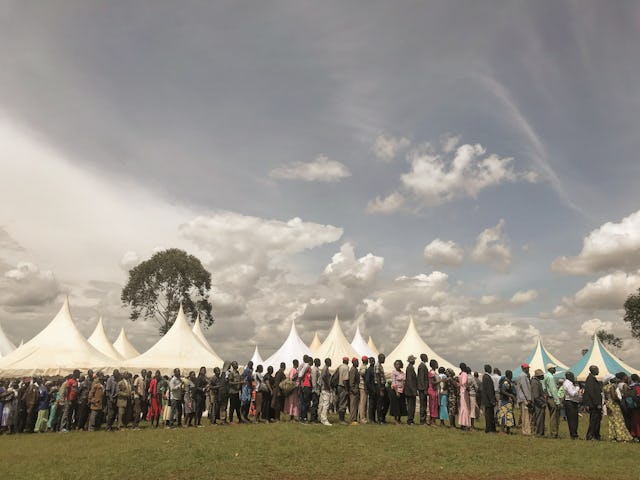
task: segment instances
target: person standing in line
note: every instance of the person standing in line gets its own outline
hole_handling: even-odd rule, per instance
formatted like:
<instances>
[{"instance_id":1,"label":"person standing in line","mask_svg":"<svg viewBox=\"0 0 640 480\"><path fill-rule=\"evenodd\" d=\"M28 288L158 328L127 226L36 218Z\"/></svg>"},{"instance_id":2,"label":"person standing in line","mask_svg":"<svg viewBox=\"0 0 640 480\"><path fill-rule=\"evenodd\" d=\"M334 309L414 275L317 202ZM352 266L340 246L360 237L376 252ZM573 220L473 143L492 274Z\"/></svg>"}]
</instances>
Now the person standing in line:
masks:
<instances>
[{"instance_id":1,"label":"person standing in line","mask_svg":"<svg viewBox=\"0 0 640 480\"><path fill-rule=\"evenodd\" d=\"M337 388L338 406L338 410L339 420L342 425L347 425L345 418L349 400L349 365L348 367L349 358L343 356L342 363L338 368L338 384Z\"/></svg>"},{"instance_id":2,"label":"person standing in line","mask_svg":"<svg viewBox=\"0 0 640 480\"><path fill-rule=\"evenodd\" d=\"M587 409L589 413L589 425L585 440L601 440L600 428L602 417L602 387L597 378L599 374L599 368L595 365L589 366L589 374L586 379L584 388L583 399L583 404Z\"/></svg>"},{"instance_id":3,"label":"person standing in line","mask_svg":"<svg viewBox=\"0 0 640 480\"><path fill-rule=\"evenodd\" d=\"M564 404L570 437L573 440L577 439L578 437L579 409L582 398L580 390L573 373L568 370L565 374L565 381L563 385L564 393Z\"/></svg>"},{"instance_id":4,"label":"person standing in line","mask_svg":"<svg viewBox=\"0 0 640 480\"><path fill-rule=\"evenodd\" d=\"M311 414L311 423L320 423L318 415L319 405L321 390L321 385L320 380L321 372L320 365L321 367L321 362L319 358L315 358L313 361L313 365L311 368L311 408L310 406Z\"/></svg>"},{"instance_id":5,"label":"person standing in line","mask_svg":"<svg viewBox=\"0 0 640 480\"><path fill-rule=\"evenodd\" d=\"M263 388L262 403L262 419L270 423L273 417L271 406L271 400L273 393L274 389L273 378L273 366L268 366L266 372L263 377L263 385L267 388Z\"/></svg>"},{"instance_id":6,"label":"person standing in line","mask_svg":"<svg viewBox=\"0 0 640 480\"><path fill-rule=\"evenodd\" d=\"M74 418L77 419L78 401L78 379L80 375L80 371L76 369L71 376L65 383L64 406L64 411L62 421L61 432L67 432L73 429Z\"/></svg>"},{"instance_id":7,"label":"person standing in line","mask_svg":"<svg viewBox=\"0 0 640 480\"><path fill-rule=\"evenodd\" d=\"M468 386L469 378L467 372L467 367L465 363L461 363L459 366L461 371L457 378L457 383L459 391L458 420L458 424L462 430L469 430L471 425L470 410L470 402Z\"/></svg>"},{"instance_id":8,"label":"person standing in line","mask_svg":"<svg viewBox=\"0 0 640 480\"><path fill-rule=\"evenodd\" d=\"M144 400L146 396L146 371L144 368L141 372L140 376L136 377L133 383L133 399L134 403L133 408L133 419L134 429L139 430L139 423L142 417L142 408Z\"/></svg>"},{"instance_id":9,"label":"person standing in line","mask_svg":"<svg viewBox=\"0 0 640 480\"><path fill-rule=\"evenodd\" d=\"M257 365L255 371L254 375L255 383L255 412L254 423L260 423L263 410L263 401L264 389L267 388L264 382L263 365Z\"/></svg>"},{"instance_id":10,"label":"person standing in line","mask_svg":"<svg viewBox=\"0 0 640 480\"><path fill-rule=\"evenodd\" d=\"M242 377L238 369L238 365L236 361L231 362L231 369L228 376L229 394L229 423L233 423L234 412L238 418L238 423L244 423L241 412L240 396L240 392L243 382Z\"/></svg>"},{"instance_id":11,"label":"person standing in line","mask_svg":"<svg viewBox=\"0 0 640 480\"><path fill-rule=\"evenodd\" d=\"M208 382L206 367L202 366L199 370L199 372L195 380L194 400L195 406L195 425L198 427L202 427L201 423L203 414L205 409L206 399L206 393Z\"/></svg>"},{"instance_id":12,"label":"person standing in line","mask_svg":"<svg viewBox=\"0 0 640 480\"><path fill-rule=\"evenodd\" d=\"M547 399L547 404L549 412L549 432L551 438L558 438L558 434L560 417L560 401L561 401L556 381L554 377L556 370L556 365L552 363L548 363L546 366L547 371L544 376L543 385Z\"/></svg>"},{"instance_id":13,"label":"person standing in line","mask_svg":"<svg viewBox=\"0 0 640 480\"><path fill-rule=\"evenodd\" d=\"M529 373L530 367L526 362L521 365L521 372L516 382L517 401L521 417L521 430L523 435L527 436L531 436L531 417L530 412L533 407L531 391L531 383Z\"/></svg>"},{"instance_id":14,"label":"person standing in line","mask_svg":"<svg viewBox=\"0 0 640 480\"><path fill-rule=\"evenodd\" d=\"M514 407L517 397L517 393L512 380L512 371L506 369L505 376L501 378L500 385L500 399L501 399L498 412L499 423L501 428L501 433L510 434L512 429L515 425Z\"/></svg>"},{"instance_id":15,"label":"person standing in line","mask_svg":"<svg viewBox=\"0 0 640 480\"><path fill-rule=\"evenodd\" d=\"M126 409L132 394L132 390L129 382L127 379L127 372L124 372L117 385L117 396L118 418L118 429L121 430L128 426L128 419L126 415Z\"/></svg>"},{"instance_id":16,"label":"person standing in line","mask_svg":"<svg viewBox=\"0 0 640 480\"><path fill-rule=\"evenodd\" d=\"M393 416L396 424L401 424L401 417L406 414L406 407L404 391L405 391L406 379L406 374L402 371L403 365L402 360L396 360L394 363L394 370L391 371L391 379L390 404L391 415Z\"/></svg>"},{"instance_id":17,"label":"person standing in line","mask_svg":"<svg viewBox=\"0 0 640 480\"><path fill-rule=\"evenodd\" d=\"M46 431L49 414L50 397L48 388L51 384L51 382L47 382L45 383L43 378L38 379L39 388L38 409L36 423L35 422L34 432L44 433Z\"/></svg>"},{"instance_id":18,"label":"person standing in line","mask_svg":"<svg viewBox=\"0 0 640 480\"><path fill-rule=\"evenodd\" d=\"M431 425L435 425L440 418L442 426L443 423L442 415L439 411L441 406L440 403L441 396L440 394L441 390L440 386L441 378L438 372L439 368L438 363L436 359L432 359L429 363L430 367L428 374L428 387L427 391L428 399L429 419L427 424Z\"/></svg>"},{"instance_id":19,"label":"person standing in line","mask_svg":"<svg viewBox=\"0 0 640 480\"><path fill-rule=\"evenodd\" d=\"M281 362L279 368L274 377L274 391L272 397L272 407L274 411L274 421L279 421L281 417L281 414L284 408L284 396L282 391L280 387L280 383L287 378L286 377L285 370L286 366L284 362Z\"/></svg>"},{"instance_id":20,"label":"person standing in line","mask_svg":"<svg viewBox=\"0 0 640 480\"><path fill-rule=\"evenodd\" d=\"M383 366L386 358L384 354L380 353L378 356L378 362L375 366L375 383L377 391L377 409L376 413L378 424L386 424L386 414L388 407L388 394L386 388L386 378Z\"/></svg>"},{"instance_id":21,"label":"person standing in line","mask_svg":"<svg viewBox=\"0 0 640 480\"><path fill-rule=\"evenodd\" d=\"M331 363L331 358L325 358L325 364L321 372L320 379L321 390L319 414L322 425L329 426L333 425L328 420L327 413L328 415L329 406L331 398L331 375L330 371Z\"/></svg>"},{"instance_id":22,"label":"person standing in line","mask_svg":"<svg viewBox=\"0 0 640 480\"><path fill-rule=\"evenodd\" d=\"M196 378L195 371L190 371L185 383L184 384L185 389L184 394L184 399L183 401L186 426L190 427L194 426L195 414L195 401L194 396L196 387L195 384Z\"/></svg>"},{"instance_id":23,"label":"person standing in line","mask_svg":"<svg viewBox=\"0 0 640 480\"><path fill-rule=\"evenodd\" d=\"M478 400L477 401L479 387L478 382L478 376L477 372L474 374L469 366L467 366L468 384L469 397L471 430L474 430L475 426L475 420L479 417Z\"/></svg>"},{"instance_id":24,"label":"person standing in line","mask_svg":"<svg viewBox=\"0 0 640 480\"><path fill-rule=\"evenodd\" d=\"M534 411L532 421L533 433L538 437L544 437L545 433L545 416L547 405L543 385L544 373L541 369L537 369L534 373L534 377L531 380L531 399L534 406Z\"/></svg>"},{"instance_id":25,"label":"person standing in line","mask_svg":"<svg viewBox=\"0 0 640 480\"><path fill-rule=\"evenodd\" d=\"M250 423L249 415L253 393L253 362L249 360L242 374L242 384L240 394L242 420L246 423Z\"/></svg>"},{"instance_id":26,"label":"person standing in line","mask_svg":"<svg viewBox=\"0 0 640 480\"><path fill-rule=\"evenodd\" d=\"M623 442L631 442L633 439L625 423L621 406L621 402L622 398L617 387L624 377L624 373L616 375L609 374L604 377L603 383L604 385L603 390L605 402L607 409L608 431L608 438L610 441Z\"/></svg>"},{"instance_id":27,"label":"person standing in line","mask_svg":"<svg viewBox=\"0 0 640 480\"><path fill-rule=\"evenodd\" d=\"M102 413L105 390L102 381L102 374L99 372L94 379L88 395L88 399L90 411L89 422L89 431L94 431L98 429L99 421L99 417Z\"/></svg>"},{"instance_id":28,"label":"person standing in line","mask_svg":"<svg viewBox=\"0 0 640 480\"><path fill-rule=\"evenodd\" d=\"M35 377L27 386L24 392L24 402L26 411L25 414L24 433L33 433L35 427L38 411L40 393Z\"/></svg>"},{"instance_id":29,"label":"person standing in line","mask_svg":"<svg viewBox=\"0 0 640 480\"><path fill-rule=\"evenodd\" d=\"M360 399L360 386L361 380L359 370L359 360L354 356L351 361L353 366L349 370L348 386L349 390L349 408L351 419L351 425L358 425L358 415Z\"/></svg>"},{"instance_id":30,"label":"person standing in line","mask_svg":"<svg viewBox=\"0 0 640 480\"><path fill-rule=\"evenodd\" d=\"M407 360L408 364L405 370L405 381L404 394L406 403L407 415L407 425L413 425L414 423L416 406L416 397L418 393L417 376L414 366L416 359L415 355L410 355Z\"/></svg>"},{"instance_id":31,"label":"person standing in line","mask_svg":"<svg viewBox=\"0 0 640 480\"><path fill-rule=\"evenodd\" d=\"M176 368L172 377L169 382L169 396L171 407L169 420L168 424L169 428L175 428L174 423L174 419L177 417L178 428L182 426L182 418L183 410L182 405L184 392L180 369Z\"/></svg>"},{"instance_id":32,"label":"person standing in line","mask_svg":"<svg viewBox=\"0 0 640 480\"><path fill-rule=\"evenodd\" d=\"M491 366L487 364L484 367L485 373L483 374L481 391L482 393L481 398L481 402L484 407L485 419L485 433L496 433L495 414L496 396L493 379L491 375Z\"/></svg>"},{"instance_id":33,"label":"person standing in line","mask_svg":"<svg viewBox=\"0 0 640 480\"><path fill-rule=\"evenodd\" d=\"M429 384L428 366L427 368L428 356L423 352L420 356L421 361L418 366L416 384L419 401L419 409L420 425L424 425L427 424L427 399Z\"/></svg>"},{"instance_id":34,"label":"person standing in line","mask_svg":"<svg viewBox=\"0 0 640 480\"><path fill-rule=\"evenodd\" d=\"M148 419L153 427L158 428L161 411L161 407L162 403L160 390L159 388L159 384L162 378L159 370L156 370L155 375L149 383L148 392L149 404L147 416L147 421Z\"/></svg>"},{"instance_id":35,"label":"person standing in line","mask_svg":"<svg viewBox=\"0 0 640 480\"><path fill-rule=\"evenodd\" d=\"M81 430L88 430L88 424L89 408L88 401L88 394L91 387L90 370L86 376L80 376L78 383L78 415L76 429Z\"/></svg>"},{"instance_id":36,"label":"person standing in line","mask_svg":"<svg viewBox=\"0 0 640 480\"><path fill-rule=\"evenodd\" d=\"M312 391L311 370L313 363L313 359L308 355L303 355L303 362L298 371L298 376L300 384L299 393L299 421L306 424L309 420L308 416L311 405L312 397Z\"/></svg>"},{"instance_id":37,"label":"person standing in line","mask_svg":"<svg viewBox=\"0 0 640 480\"><path fill-rule=\"evenodd\" d=\"M368 411L367 406L368 394L366 386L366 375L368 367L368 359L366 355L361 356L362 363L358 370L360 380L359 383L359 394L358 417L358 421L363 424L367 424L367 419Z\"/></svg>"},{"instance_id":38,"label":"person standing in line","mask_svg":"<svg viewBox=\"0 0 640 480\"><path fill-rule=\"evenodd\" d=\"M120 373L118 369L114 369L111 376L108 379L106 385L107 409L107 424L106 431L112 431L117 414L117 385L120 379Z\"/></svg>"},{"instance_id":39,"label":"person standing in line","mask_svg":"<svg viewBox=\"0 0 640 480\"><path fill-rule=\"evenodd\" d=\"M368 401L368 422L372 424L376 423L378 392L377 386L375 380L375 357L368 357L368 366L365 375L365 387L367 391Z\"/></svg>"},{"instance_id":40,"label":"person standing in line","mask_svg":"<svg viewBox=\"0 0 640 480\"><path fill-rule=\"evenodd\" d=\"M299 395L297 386L299 385L298 377L298 373L299 361L294 358L291 370L289 372L288 378L297 385L292 392L287 395L284 402L284 411L285 415L289 415L289 420L292 421L298 418L299 412Z\"/></svg>"}]
</instances>

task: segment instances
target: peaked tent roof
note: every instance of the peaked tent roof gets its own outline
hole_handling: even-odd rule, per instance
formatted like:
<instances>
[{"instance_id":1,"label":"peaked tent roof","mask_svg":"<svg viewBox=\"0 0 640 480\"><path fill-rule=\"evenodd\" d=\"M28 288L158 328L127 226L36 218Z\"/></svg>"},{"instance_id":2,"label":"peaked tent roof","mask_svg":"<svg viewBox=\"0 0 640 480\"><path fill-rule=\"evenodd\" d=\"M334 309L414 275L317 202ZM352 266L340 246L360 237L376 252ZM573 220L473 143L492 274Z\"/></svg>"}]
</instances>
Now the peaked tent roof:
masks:
<instances>
[{"instance_id":1,"label":"peaked tent roof","mask_svg":"<svg viewBox=\"0 0 640 480\"><path fill-rule=\"evenodd\" d=\"M600 371L599 375L601 379L608 373L613 374L623 371L629 375L635 373L639 373L638 371L622 361L609 351L600 341L596 334L594 335L591 346L587 352L570 370L576 377L577 381L584 381L589 373L589 366L594 365L598 366Z\"/></svg>"},{"instance_id":2,"label":"peaked tent roof","mask_svg":"<svg viewBox=\"0 0 640 480\"><path fill-rule=\"evenodd\" d=\"M91 336L87 339L89 343L102 353L116 361L120 361L125 358L115 349L113 345L108 339L105 332L103 324L102 317L100 317L95 329Z\"/></svg>"},{"instance_id":3,"label":"peaked tent roof","mask_svg":"<svg viewBox=\"0 0 640 480\"><path fill-rule=\"evenodd\" d=\"M0 358L4 357L16 349L16 347L5 334L0 325Z\"/></svg>"},{"instance_id":4,"label":"peaked tent roof","mask_svg":"<svg viewBox=\"0 0 640 480\"><path fill-rule=\"evenodd\" d=\"M333 325L325 340L314 354L314 356L320 358L323 363L325 358L331 358L333 368L337 368L342 362L342 357L348 357L350 361L354 357L359 357L358 352L354 349L345 336L340 326L338 316L336 315Z\"/></svg>"},{"instance_id":5,"label":"peaked tent roof","mask_svg":"<svg viewBox=\"0 0 640 480\"><path fill-rule=\"evenodd\" d=\"M258 347L256 344L255 349L253 355L250 361L253 362L254 368L254 370L257 365L262 365L264 362L259 352Z\"/></svg>"},{"instance_id":6,"label":"peaked tent roof","mask_svg":"<svg viewBox=\"0 0 640 480\"><path fill-rule=\"evenodd\" d=\"M199 314L194 324L192 330L193 334L200 340L210 353L217 358L221 365L224 361L219 357L210 344L204 335L203 331L202 331L200 319Z\"/></svg>"},{"instance_id":7,"label":"peaked tent roof","mask_svg":"<svg viewBox=\"0 0 640 480\"><path fill-rule=\"evenodd\" d=\"M124 362L127 367L134 368L146 368L154 370L159 370L164 374L171 374L175 368L180 368L185 374L192 369L197 372L200 367L205 366L209 369L216 367L222 367L223 362L215 353L211 353L196 336L189 325L181 305L175 322L169 330L157 343L144 353L139 356Z\"/></svg>"},{"instance_id":8,"label":"peaked tent roof","mask_svg":"<svg viewBox=\"0 0 640 480\"><path fill-rule=\"evenodd\" d=\"M553 363L557 365L556 375L560 374L564 378L564 372L570 369L568 366L560 361L550 353L547 350L544 346L541 338L539 337L533 350L524 362L530 366L530 373L532 376L536 369L540 369L546 373L546 365L549 363ZM516 380L522 371L520 364L513 371L513 378Z\"/></svg>"},{"instance_id":9,"label":"peaked tent roof","mask_svg":"<svg viewBox=\"0 0 640 480\"><path fill-rule=\"evenodd\" d=\"M376 357L377 353L366 343L360 332L359 325L358 325L355 332L354 337L350 345L357 351L359 356Z\"/></svg>"},{"instance_id":10,"label":"peaked tent roof","mask_svg":"<svg viewBox=\"0 0 640 480\"><path fill-rule=\"evenodd\" d=\"M70 374L75 369L104 369L113 366L114 360L106 356L89 343L85 337L79 332L71 316L68 299L66 299L60 310L51 322L37 335L21 347L0 360L0 375L12 377L16 376L45 375L49 376Z\"/></svg>"},{"instance_id":11,"label":"peaked tent roof","mask_svg":"<svg viewBox=\"0 0 640 480\"><path fill-rule=\"evenodd\" d=\"M290 332L286 340L278 350L263 362L264 367L273 366L274 370L278 369L281 362L286 364L287 368L291 367L293 359L297 359L301 361L304 355L312 355L313 352L310 349L302 340L299 336L295 324L293 320Z\"/></svg>"},{"instance_id":12,"label":"peaked tent roof","mask_svg":"<svg viewBox=\"0 0 640 480\"><path fill-rule=\"evenodd\" d=\"M453 364L443 358L434 352L431 348L420 336L417 331L413 318L410 317L409 325L406 333L404 337L395 349L391 353L386 356L387 361L390 365L397 360L401 360L405 364L409 355L414 355L418 362L421 354L426 353L430 362L434 358L440 367L449 368L456 370Z\"/></svg>"},{"instance_id":13,"label":"peaked tent roof","mask_svg":"<svg viewBox=\"0 0 640 480\"><path fill-rule=\"evenodd\" d=\"M134 358L140 355L140 352L132 345L127 336L125 332L124 327L122 327L119 336L113 344L114 349L126 360L129 359Z\"/></svg>"},{"instance_id":14,"label":"peaked tent roof","mask_svg":"<svg viewBox=\"0 0 640 480\"><path fill-rule=\"evenodd\" d=\"M378 355L380 353L371 336L369 336L367 344L371 349L373 351Z\"/></svg>"},{"instance_id":15,"label":"peaked tent roof","mask_svg":"<svg viewBox=\"0 0 640 480\"><path fill-rule=\"evenodd\" d=\"M310 350L315 353L319 347L320 347L322 342L320 340L317 331L316 331L313 339L310 345L309 346Z\"/></svg>"}]
</instances>

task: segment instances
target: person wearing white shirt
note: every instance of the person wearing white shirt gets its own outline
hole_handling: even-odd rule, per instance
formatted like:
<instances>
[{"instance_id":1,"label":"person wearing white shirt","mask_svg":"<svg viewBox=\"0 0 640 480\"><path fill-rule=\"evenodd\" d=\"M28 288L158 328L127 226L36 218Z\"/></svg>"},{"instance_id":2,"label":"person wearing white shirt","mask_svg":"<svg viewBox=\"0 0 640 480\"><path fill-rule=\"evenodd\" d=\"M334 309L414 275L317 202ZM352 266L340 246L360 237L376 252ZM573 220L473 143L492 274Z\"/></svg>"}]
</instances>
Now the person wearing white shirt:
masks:
<instances>
[{"instance_id":1,"label":"person wearing white shirt","mask_svg":"<svg viewBox=\"0 0 640 480\"><path fill-rule=\"evenodd\" d=\"M564 394L564 404L569 431L571 439L577 439L578 437L579 407L582 400L582 394L580 389L576 384L575 375L569 371L565 373L565 380L563 384Z\"/></svg>"}]
</instances>

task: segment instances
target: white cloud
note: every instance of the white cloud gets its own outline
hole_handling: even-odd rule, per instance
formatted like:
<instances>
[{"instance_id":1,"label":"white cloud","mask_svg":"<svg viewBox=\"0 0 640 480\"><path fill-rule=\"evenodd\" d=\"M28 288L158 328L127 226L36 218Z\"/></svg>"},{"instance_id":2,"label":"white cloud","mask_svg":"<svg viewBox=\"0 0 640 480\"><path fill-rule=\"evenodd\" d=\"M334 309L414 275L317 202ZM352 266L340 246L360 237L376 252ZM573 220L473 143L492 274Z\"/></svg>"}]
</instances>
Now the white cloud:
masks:
<instances>
[{"instance_id":1,"label":"white cloud","mask_svg":"<svg viewBox=\"0 0 640 480\"><path fill-rule=\"evenodd\" d=\"M406 149L410 144L409 138L401 137L395 137L387 135L379 135L376 139L373 146L373 152L378 159L386 161L391 161L402 151Z\"/></svg>"},{"instance_id":2,"label":"white cloud","mask_svg":"<svg viewBox=\"0 0 640 480\"><path fill-rule=\"evenodd\" d=\"M598 330L604 330L609 331L613 328L613 323L609 321L603 321L597 318L593 318L582 323L580 328L580 332L585 334L589 336L593 336Z\"/></svg>"},{"instance_id":3,"label":"white cloud","mask_svg":"<svg viewBox=\"0 0 640 480\"><path fill-rule=\"evenodd\" d=\"M517 306L523 305L529 303L534 300L538 298L539 294L535 289L531 289L529 290L516 292L510 299L510 303Z\"/></svg>"},{"instance_id":4,"label":"white cloud","mask_svg":"<svg viewBox=\"0 0 640 480\"><path fill-rule=\"evenodd\" d=\"M477 238L476 244L471 253L472 260L476 262L489 265L495 270L499 272L504 272L508 270L512 263L512 256L508 240L503 231L505 223L502 218L495 227L485 229Z\"/></svg>"},{"instance_id":5,"label":"white cloud","mask_svg":"<svg viewBox=\"0 0 640 480\"><path fill-rule=\"evenodd\" d=\"M437 238L424 247L423 255L427 263L435 267L454 266L458 266L462 264L464 257L464 252L462 248L457 245L454 241L444 241Z\"/></svg>"},{"instance_id":6,"label":"white cloud","mask_svg":"<svg viewBox=\"0 0 640 480\"><path fill-rule=\"evenodd\" d=\"M480 144L467 144L459 146L452 158L435 153L431 145L427 144L419 148L415 149L410 152L408 157L411 163L411 172L401 175L401 180L404 187L413 194L420 203L425 206L437 206L457 199L469 197L474 198L484 189L504 183L511 183L519 181L530 181L534 178L527 175L527 172L519 173L514 170L512 164L513 158L502 158L494 154L485 157L486 149Z\"/></svg>"},{"instance_id":7,"label":"white cloud","mask_svg":"<svg viewBox=\"0 0 640 480\"><path fill-rule=\"evenodd\" d=\"M446 134L440 137L440 142L443 153L450 153L454 151L459 144L461 139L460 135L455 136L450 134Z\"/></svg>"},{"instance_id":8,"label":"white cloud","mask_svg":"<svg viewBox=\"0 0 640 480\"><path fill-rule=\"evenodd\" d=\"M344 178L351 176L351 174L345 165L337 161L329 159L327 156L319 155L313 162L293 162L277 167L270 172L270 176L273 178L293 180L300 180L310 182L337 182Z\"/></svg>"},{"instance_id":9,"label":"white cloud","mask_svg":"<svg viewBox=\"0 0 640 480\"><path fill-rule=\"evenodd\" d=\"M365 209L366 213L375 214L375 213L384 214L390 214L400 210L403 206L405 202L403 195L397 192L394 192L386 197L382 198L378 196L374 199L369 201Z\"/></svg>"},{"instance_id":10,"label":"white cloud","mask_svg":"<svg viewBox=\"0 0 640 480\"><path fill-rule=\"evenodd\" d=\"M341 246L340 252L332 256L331 263L326 266L323 273L323 278L330 282L337 281L348 287L353 287L357 285L370 284L375 281L378 273L382 270L384 263L384 259L371 253L360 258L356 258L352 244L347 243Z\"/></svg>"},{"instance_id":11,"label":"white cloud","mask_svg":"<svg viewBox=\"0 0 640 480\"><path fill-rule=\"evenodd\" d=\"M120 265L122 269L126 272L128 272L140 262L139 256L136 252L132 251L127 251L122 257L120 261Z\"/></svg>"},{"instance_id":12,"label":"white cloud","mask_svg":"<svg viewBox=\"0 0 640 480\"><path fill-rule=\"evenodd\" d=\"M21 262L16 267L6 271L0 281L0 305L11 307L31 307L47 304L55 300L62 291L59 283L52 272L48 270L41 270L34 264L27 262Z\"/></svg>"},{"instance_id":13,"label":"white cloud","mask_svg":"<svg viewBox=\"0 0 640 480\"><path fill-rule=\"evenodd\" d=\"M586 274L606 271L614 269L628 271L633 271L640 268L640 210L622 219L620 223L609 222L592 231L583 241L583 247L580 253L574 257L567 257L563 256L555 259L551 266L552 270L572 274Z\"/></svg>"}]
</instances>

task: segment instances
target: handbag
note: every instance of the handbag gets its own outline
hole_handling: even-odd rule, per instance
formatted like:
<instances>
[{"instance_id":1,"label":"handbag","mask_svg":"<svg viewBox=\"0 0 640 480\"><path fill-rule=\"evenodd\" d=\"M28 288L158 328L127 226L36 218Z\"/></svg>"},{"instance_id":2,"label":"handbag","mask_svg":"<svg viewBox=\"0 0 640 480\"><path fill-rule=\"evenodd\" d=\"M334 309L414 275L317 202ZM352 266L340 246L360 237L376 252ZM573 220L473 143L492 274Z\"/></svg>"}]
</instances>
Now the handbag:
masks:
<instances>
[{"instance_id":1,"label":"handbag","mask_svg":"<svg viewBox=\"0 0 640 480\"><path fill-rule=\"evenodd\" d=\"M283 380L280 382L279 387L282 392L284 396L287 396L293 392L293 391L296 387L296 383L288 378Z\"/></svg>"}]
</instances>

